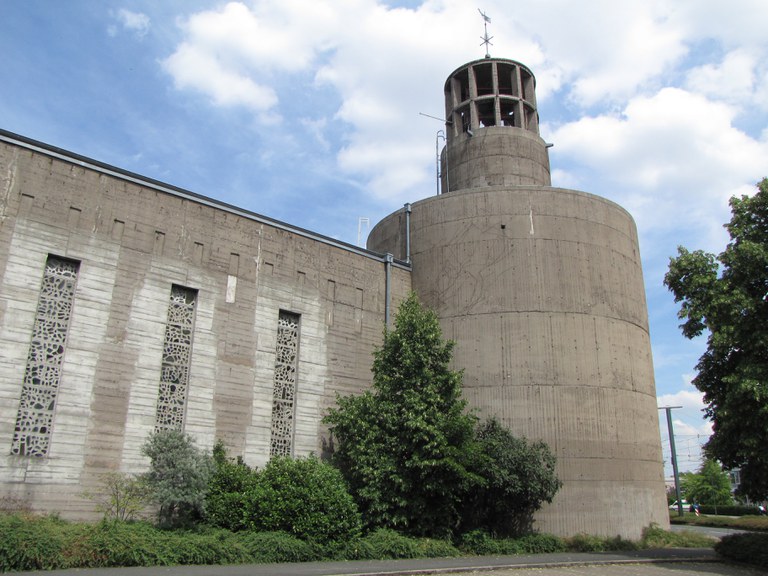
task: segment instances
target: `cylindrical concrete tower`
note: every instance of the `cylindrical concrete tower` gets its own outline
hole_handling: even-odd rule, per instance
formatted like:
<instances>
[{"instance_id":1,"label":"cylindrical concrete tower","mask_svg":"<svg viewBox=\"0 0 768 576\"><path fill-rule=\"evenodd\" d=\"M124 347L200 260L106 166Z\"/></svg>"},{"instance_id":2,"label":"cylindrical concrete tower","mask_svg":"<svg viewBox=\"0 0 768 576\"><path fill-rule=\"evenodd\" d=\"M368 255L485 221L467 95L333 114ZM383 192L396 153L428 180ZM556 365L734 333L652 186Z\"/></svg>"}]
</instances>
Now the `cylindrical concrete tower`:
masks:
<instances>
[{"instance_id":1,"label":"cylindrical concrete tower","mask_svg":"<svg viewBox=\"0 0 768 576\"><path fill-rule=\"evenodd\" d=\"M589 534L638 538L651 522L667 528L668 520L646 304L636 229L630 214L614 203L587 193L551 187L547 146L539 136L534 77L526 67L511 60L488 58L459 67L445 83L447 144L442 156L442 194L412 204L408 219L404 209L389 216L372 229L367 247L412 261L412 286L423 302L437 312L446 336L456 341L454 365L464 370L464 395L481 416L496 416L517 435L546 441L558 457L557 473L564 484L553 503L536 514L536 529L560 535ZM403 228L410 221L410 236Z\"/></svg>"}]
</instances>

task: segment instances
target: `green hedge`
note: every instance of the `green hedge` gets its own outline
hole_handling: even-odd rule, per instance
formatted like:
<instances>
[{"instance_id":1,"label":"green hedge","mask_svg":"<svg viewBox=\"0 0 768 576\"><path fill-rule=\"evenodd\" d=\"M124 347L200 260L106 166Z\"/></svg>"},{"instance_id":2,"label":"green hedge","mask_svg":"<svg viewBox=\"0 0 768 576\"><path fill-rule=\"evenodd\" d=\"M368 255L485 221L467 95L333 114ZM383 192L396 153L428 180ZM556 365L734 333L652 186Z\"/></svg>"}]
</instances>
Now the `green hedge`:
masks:
<instances>
[{"instance_id":1,"label":"green hedge","mask_svg":"<svg viewBox=\"0 0 768 576\"><path fill-rule=\"evenodd\" d=\"M753 506L744 506L734 505L722 506L700 505L699 510L701 514L713 515L736 516L759 515L759 510Z\"/></svg>"},{"instance_id":2,"label":"green hedge","mask_svg":"<svg viewBox=\"0 0 768 576\"><path fill-rule=\"evenodd\" d=\"M476 531L463 535L455 546L446 540L407 537L393 530L381 529L362 537L352 538L336 549L330 549L310 540L304 540L284 532L230 531L218 528L200 527L194 530L162 530L144 522L105 521L97 524L68 523L53 517L0 514L0 572L95 567L197 565L287 562L299 562L334 558L352 560L447 557L463 554L494 555L536 554L569 551L624 550L628 549L671 546L706 546L712 543L699 535L666 532L657 527L648 527L641 542L630 542L617 538L578 536L568 540L546 534L534 534L515 539L496 539L486 532ZM768 534L760 539L718 550L724 555L736 554L740 546L745 549L743 561L751 561L749 557L761 558L759 551L768 549Z\"/></svg>"},{"instance_id":3,"label":"green hedge","mask_svg":"<svg viewBox=\"0 0 768 576\"><path fill-rule=\"evenodd\" d=\"M746 533L744 534L736 534L723 537L714 547L718 554L730 559L740 562L748 563L760 567L765 570L768 570L768 534L754 533Z\"/></svg>"}]
</instances>

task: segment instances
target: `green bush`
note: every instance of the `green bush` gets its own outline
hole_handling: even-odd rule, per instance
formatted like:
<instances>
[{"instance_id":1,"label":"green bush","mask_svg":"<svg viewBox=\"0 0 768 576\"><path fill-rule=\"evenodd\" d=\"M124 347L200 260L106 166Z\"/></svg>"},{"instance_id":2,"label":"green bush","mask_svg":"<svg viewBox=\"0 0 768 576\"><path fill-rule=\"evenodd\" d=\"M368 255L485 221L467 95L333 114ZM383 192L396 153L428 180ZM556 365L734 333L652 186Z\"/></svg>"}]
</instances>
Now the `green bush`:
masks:
<instances>
[{"instance_id":1,"label":"green bush","mask_svg":"<svg viewBox=\"0 0 768 576\"><path fill-rule=\"evenodd\" d=\"M712 538L699 534L688 531L674 532L664 530L654 523L644 529L640 545L644 548L666 548L679 547L686 548L711 547L715 541Z\"/></svg>"},{"instance_id":2,"label":"green bush","mask_svg":"<svg viewBox=\"0 0 768 576\"><path fill-rule=\"evenodd\" d=\"M518 539L517 540L524 554L543 554L567 551L567 547L565 542L562 538L549 534L531 534Z\"/></svg>"},{"instance_id":3,"label":"green bush","mask_svg":"<svg viewBox=\"0 0 768 576\"><path fill-rule=\"evenodd\" d=\"M256 531L282 531L304 540L323 545L331 556L348 542L358 537L361 529L361 520L357 507L347 489L341 473L334 467L313 457L293 459L285 457L273 458L259 474L251 489L246 495L246 524L248 529Z\"/></svg>"},{"instance_id":4,"label":"green bush","mask_svg":"<svg viewBox=\"0 0 768 576\"><path fill-rule=\"evenodd\" d=\"M215 471L209 481L204 510L204 518L209 524L233 531L244 530L247 526L245 511L247 507L247 494L251 492L257 480L258 473L240 461L232 461L227 458L223 444L219 440L214 447L213 456L216 467Z\"/></svg>"},{"instance_id":5,"label":"green bush","mask_svg":"<svg viewBox=\"0 0 768 576\"><path fill-rule=\"evenodd\" d=\"M225 530L213 530L205 532L172 532L170 541L174 551L174 563L181 565L207 565L248 563L252 561L250 555L234 533Z\"/></svg>"},{"instance_id":6,"label":"green bush","mask_svg":"<svg viewBox=\"0 0 768 576\"><path fill-rule=\"evenodd\" d=\"M605 551L606 549L605 539L597 536L585 534L577 534L567 539L566 542L569 550L577 552L596 552Z\"/></svg>"},{"instance_id":7,"label":"green bush","mask_svg":"<svg viewBox=\"0 0 768 576\"><path fill-rule=\"evenodd\" d=\"M209 481L216 467L211 455L196 447L192 437L180 431L169 429L152 432L142 447L142 454L150 458L150 469L144 476L151 498L158 505L158 519L161 525L169 527L191 526L197 522L202 514Z\"/></svg>"},{"instance_id":8,"label":"green bush","mask_svg":"<svg viewBox=\"0 0 768 576\"><path fill-rule=\"evenodd\" d=\"M555 473L556 458L547 445L540 441L530 441L523 437L517 437L509 430L503 427L498 420L491 418L477 427L475 434L479 455L475 460L473 471L484 480L469 492L462 502L461 531L484 529L498 536L507 537L519 537L531 532L534 513L546 502L551 502L561 485Z\"/></svg>"},{"instance_id":9,"label":"green bush","mask_svg":"<svg viewBox=\"0 0 768 576\"><path fill-rule=\"evenodd\" d=\"M261 563L292 562L305 562L319 559L312 545L284 532L252 532L250 533L242 533L239 539L242 545L249 555L250 562Z\"/></svg>"},{"instance_id":10,"label":"green bush","mask_svg":"<svg viewBox=\"0 0 768 576\"><path fill-rule=\"evenodd\" d=\"M585 552L619 551L636 550L644 546L639 543L624 539L619 536L611 537L603 537L583 534L579 534L566 540L567 549L572 551ZM665 535L672 534L659 529L657 529ZM646 546L649 547L657 547L655 546Z\"/></svg>"},{"instance_id":11,"label":"green bush","mask_svg":"<svg viewBox=\"0 0 768 576\"><path fill-rule=\"evenodd\" d=\"M13 571L40 570L47 570L67 567L68 563L65 557L64 552L68 542L68 525L57 518L48 516L40 517L14 514L0 516L0 572Z\"/></svg>"},{"instance_id":12,"label":"green bush","mask_svg":"<svg viewBox=\"0 0 768 576\"><path fill-rule=\"evenodd\" d=\"M461 555L460 551L448 541L440 539L424 538L419 538L417 541L417 545L419 549L419 556L427 558L440 558L455 557Z\"/></svg>"},{"instance_id":13,"label":"green bush","mask_svg":"<svg viewBox=\"0 0 768 576\"><path fill-rule=\"evenodd\" d=\"M723 537L714 547L717 553L729 559L755 565L765 570L768 570L768 534L744 533L746 534L734 534Z\"/></svg>"},{"instance_id":14,"label":"green bush","mask_svg":"<svg viewBox=\"0 0 768 576\"><path fill-rule=\"evenodd\" d=\"M393 530L383 528L374 531L365 537L363 541L370 545L373 551L374 558L379 559L393 559L416 558L422 557L417 540L403 535Z\"/></svg>"},{"instance_id":15,"label":"green bush","mask_svg":"<svg viewBox=\"0 0 768 576\"><path fill-rule=\"evenodd\" d=\"M759 510L753 506L727 505L720 505L716 506L710 505L700 505L700 514L712 515L735 516L759 515Z\"/></svg>"},{"instance_id":16,"label":"green bush","mask_svg":"<svg viewBox=\"0 0 768 576\"><path fill-rule=\"evenodd\" d=\"M171 533L158 530L146 522L131 523L116 521L103 521L89 527L83 540L76 551L77 565L87 567L151 566L176 564L175 548L171 543Z\"/></svg>"},{"instance_id":17,"label":"green bush","mask_svg":"<svg viewBox=\"0 0 768 576\"><path fill-rule=\"evenodd\" d=\"M373 545L369 540L362 538L358 538L346 543L338 552L335 559L352 560L377 560L376 551Z\"/></svg>"},{"instance_id":18,"label":"green bush","mask_svg":"<svg viewBox=\"0 0 768 576\"><path fill-rule=\"evenodd\" d=\"M495 539L487 532L483 530L472 530L461 535L458 546L460 550L468 554L481 555L494 555L501 554L501 546L499 541Z\"/></svg>"}]
</instances>

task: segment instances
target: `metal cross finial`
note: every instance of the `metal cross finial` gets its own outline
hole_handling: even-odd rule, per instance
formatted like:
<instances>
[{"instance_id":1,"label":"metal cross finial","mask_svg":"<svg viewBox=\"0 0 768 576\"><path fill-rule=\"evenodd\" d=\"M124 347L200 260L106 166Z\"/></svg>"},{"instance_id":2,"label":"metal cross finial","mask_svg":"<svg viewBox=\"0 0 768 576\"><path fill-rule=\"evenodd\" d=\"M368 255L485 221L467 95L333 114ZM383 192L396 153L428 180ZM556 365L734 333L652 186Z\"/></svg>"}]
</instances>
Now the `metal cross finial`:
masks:
<instances>
[{"instance_id":1,"label":"metal cross finial","mask_svg":"<svg viewBox=\"0 0 768 576\"><path fill-rule=\"evenodd\" d=\"M487 24L492 22L491 21L490 17L478 8L478 11L482 17L484 21L484 36L480 38L484 41L480 44L486 46L486 53L485 57L490 59L489 46L493 45L490 41L493 37L488 36L487 28Z\"/></svg>"}]
</instances>

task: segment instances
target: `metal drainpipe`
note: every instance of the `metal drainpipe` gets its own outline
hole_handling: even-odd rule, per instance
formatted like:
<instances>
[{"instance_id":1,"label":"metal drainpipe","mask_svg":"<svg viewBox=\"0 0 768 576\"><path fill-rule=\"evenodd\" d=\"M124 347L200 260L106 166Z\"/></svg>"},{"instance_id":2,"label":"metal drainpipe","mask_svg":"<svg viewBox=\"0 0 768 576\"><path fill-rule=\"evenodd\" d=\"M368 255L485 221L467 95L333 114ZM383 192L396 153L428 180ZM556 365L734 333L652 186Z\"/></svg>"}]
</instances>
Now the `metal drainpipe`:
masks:
<instances>
[{"instance_id":1,"label":"metal drainpipe","mask_svg":"<svg viewBox=\"0 0 768 576\"><path fill-rule=\"evenodd\" d=\"M393 261L393 254L387 253L385 257L385 275L386 279L385 288L385 329L389 328L390 311L391 273L391 268Z\"/></svg>"},{"instance_id":2,"label":"metal drainpipe","mask_svg":"<svg viewBox=\"0 0 768 576\"><path fill-rule=\"evenodd\" d=\"M406 229L406 263L410 265L411 264L410 235L411 203L407 203L403 206L405 207L406 219L405 227Z\"/></svg>"}]
</instances>

